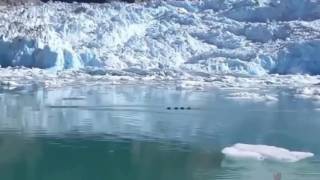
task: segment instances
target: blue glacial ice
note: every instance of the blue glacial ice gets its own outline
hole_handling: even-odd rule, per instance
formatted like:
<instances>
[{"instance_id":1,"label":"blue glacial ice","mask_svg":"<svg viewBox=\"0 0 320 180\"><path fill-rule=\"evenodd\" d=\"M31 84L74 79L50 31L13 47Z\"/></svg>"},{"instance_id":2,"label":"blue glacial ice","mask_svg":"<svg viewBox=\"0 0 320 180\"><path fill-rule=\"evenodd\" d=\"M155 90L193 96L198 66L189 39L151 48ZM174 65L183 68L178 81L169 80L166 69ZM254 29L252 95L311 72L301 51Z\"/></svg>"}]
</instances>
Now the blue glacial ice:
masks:
<instances>
[{"instance_id":1,"label":"blue glacial ice","mask_svg":"<svg viewBox=\"0 0 320 180\"><path fill-rule=\"evenodd\" d=\"M97 69L115 73L130 73L140 75L156 74L166 76L175 73L197 75L228 74L258 75L277 74L301 74L320 75L320 0L223 0L175 1L170 0L165 2L155 1L147 3L127 4L116 2L105 4L69 4L53 2L44 4L0 8L0 64L3 68L9 66L48 69L56 71L70 69L74 70L89 69Z\"/></svg>"}]
</instances>

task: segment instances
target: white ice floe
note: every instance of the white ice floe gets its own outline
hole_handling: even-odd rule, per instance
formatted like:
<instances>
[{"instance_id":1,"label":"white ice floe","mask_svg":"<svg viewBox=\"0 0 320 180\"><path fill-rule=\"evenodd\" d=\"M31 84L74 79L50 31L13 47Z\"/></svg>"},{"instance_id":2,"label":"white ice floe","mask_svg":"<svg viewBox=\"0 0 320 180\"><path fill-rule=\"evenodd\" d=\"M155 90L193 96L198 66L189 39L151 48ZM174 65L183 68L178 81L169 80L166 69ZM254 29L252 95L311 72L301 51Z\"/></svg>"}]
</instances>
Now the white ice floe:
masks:
<instances>
[{"instance_id":1,"label":"white ice floe","mask_svg":"<svg viewBox=\"0 0 320 180\"><path fill-rule=\"evenodd\" d=\"M259 160L257 161L268 160L282 162L296 162L304 159L309 158L314 156L314 154L309 152L304 152L290 151L286 149L278 147L273 146L261 145L239 144L232 145L234 146L223 148L222 152L226 157L231 159L248 160Z\"/></svg>"},{"instance_id":2,"label":"white ice floe","mask_svg":"<svg viewBox=\"0 0 320 180\"><path fill-rule=\"evenodd\" d=\"M227 96L227 98L232 99L238 100L242 100L258 102L273 102L278 101L278 98L274 95L265 94L261 94L253 92L235 92L237 93L232 93Z\"/></svg>"},{"instance_id":3,"label":"white ice floe","mask_svg":"<svg viewBox=\"0 0 320 180\"><path fill-rule=\"evenodd\" d=\"M311 86L309 87L302 87L297 89L296 92L296 97L307 99L316 100L316 101L320 101L320 87L316 86Z\"/></svg>"},{"instance_id":4,"label":"white ice floe","mask_svg":"<svg viewBox=\"0 0 320 180\"><path fill-rule=\"evenodd\" d=\"M68 70L60 71L48 73L47 70L24 68L14 68L0 68L0 88L29 86L36 85L42 85L49 88L61 87L67 85L84 85L107 84L118 84L133 83L138 84L142 83L155 84L153 83L172 86L173 88L180 89L204 89L219 88L237 90L247 92L252 92L252 90L260 96L271 96L277 98L276 95L261 91L269 88L280 87L301 89L305 87L310 87L320 82L320 76L296 75L287 75L283 76L275 75L268 75L255 77L247 76L219 75L219 74L208 77L191 76L189 75L180 77L178 81L174 76L164 76L156 74L145 76L138 76L128 73L123 73L119 75L105 74L103 70L100 74L92 75L82 71ZM248 94L248 99L252 99ZM113 72L117 74L119 72Z\"/></svg>"}]
</instances>

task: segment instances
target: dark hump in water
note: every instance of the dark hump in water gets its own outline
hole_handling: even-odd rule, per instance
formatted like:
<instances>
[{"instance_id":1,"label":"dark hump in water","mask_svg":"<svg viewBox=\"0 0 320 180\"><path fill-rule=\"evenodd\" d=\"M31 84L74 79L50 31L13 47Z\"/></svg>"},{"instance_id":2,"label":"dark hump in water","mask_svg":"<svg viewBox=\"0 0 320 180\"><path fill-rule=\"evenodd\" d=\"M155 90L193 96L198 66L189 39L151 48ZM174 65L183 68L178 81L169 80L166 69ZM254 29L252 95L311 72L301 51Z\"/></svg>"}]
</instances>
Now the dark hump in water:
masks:
<instances>
[{"instance_id":1,"label":"dark hump in water","mask_svg":"<svg viewBox=\"0 0 320 180\"><path fill-rule=\"evenodd\" d=\"M190 106L186 107L180 106L182 107L169 107L169 106L165 108L168 110L173 110L171 109L178 110L191 110L191 107Z\"/></svg>"}]
</instances>

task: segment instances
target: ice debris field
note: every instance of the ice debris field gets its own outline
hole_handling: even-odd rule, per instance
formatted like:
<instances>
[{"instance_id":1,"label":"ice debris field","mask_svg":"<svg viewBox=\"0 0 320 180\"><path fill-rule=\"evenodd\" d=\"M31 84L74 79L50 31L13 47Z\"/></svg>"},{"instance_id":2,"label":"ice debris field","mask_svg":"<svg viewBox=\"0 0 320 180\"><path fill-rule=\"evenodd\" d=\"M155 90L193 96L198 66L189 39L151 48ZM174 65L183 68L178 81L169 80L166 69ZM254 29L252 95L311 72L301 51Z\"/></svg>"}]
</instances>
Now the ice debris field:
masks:
<instances>
[{"instance_id":1,"label":"ice debris field","mask_svg":"<svg viewBox=\"0 0 320 180\"><path fill-rule=\"evenodd\" d=\"M306 86L314 89L320 81L320 0L213 0L179 1L152 1L144 3L129 4L118 2L99 4L63 3L55 2L31 5L0 7L0 64L2 68L0 72L1 82L12 86L30 82L41 82L48 86L58 86L67 82L96 82L100 81L115 83L123 81L174 81L178 88L195 87L199 89L209 86L246 88L253 87L287 86L298 87L297 93L308 92L307 96L318 91L302 90Z\"/></svg>"}]
</instances>

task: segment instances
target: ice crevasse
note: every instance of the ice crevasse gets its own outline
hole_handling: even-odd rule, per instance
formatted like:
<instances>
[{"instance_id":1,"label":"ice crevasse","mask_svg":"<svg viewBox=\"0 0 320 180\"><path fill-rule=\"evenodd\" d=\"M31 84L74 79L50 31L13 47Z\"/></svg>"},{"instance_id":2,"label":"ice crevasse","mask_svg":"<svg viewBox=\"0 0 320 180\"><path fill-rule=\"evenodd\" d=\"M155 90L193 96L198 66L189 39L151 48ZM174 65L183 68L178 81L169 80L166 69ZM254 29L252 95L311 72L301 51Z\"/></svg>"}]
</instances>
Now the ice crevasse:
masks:
<instances>
[{"instance_id":1,"label":"ice crevasse","mask_svg":"<svg viewBox=\"0 0 320 180\"><path fill-rule=\"evenodd\" d=\"M102 4L61 3L55 2L39 4L8 7L0 7L0 67L20 66L53 70L78 69L101 69L107 72L130 73L141 75L155 74L164 75L170 75L174 73L203 75L218 74L242 74L249 75L282 74L307 74L316 75L320 74L320 0L223 0L175 1L153 1L145 3L129 4L117 2Z\"/></svg>"}]
</instances>

